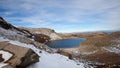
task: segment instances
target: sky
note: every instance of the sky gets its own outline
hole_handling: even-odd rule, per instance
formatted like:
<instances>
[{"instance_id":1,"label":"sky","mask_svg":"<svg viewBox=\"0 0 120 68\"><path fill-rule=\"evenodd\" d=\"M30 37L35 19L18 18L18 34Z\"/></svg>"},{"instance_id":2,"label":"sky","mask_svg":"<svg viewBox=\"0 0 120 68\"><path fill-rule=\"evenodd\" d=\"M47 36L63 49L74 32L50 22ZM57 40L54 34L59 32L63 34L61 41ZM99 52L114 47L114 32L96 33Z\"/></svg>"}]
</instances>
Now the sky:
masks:
<instances>
[{"instance_id":1,"label":"sky","mask_svg":"<svg viewBox=\"0 0 120 68\"><path fill-rule=\"evenodd\" d=\"M48 28L53 29L57 32L80 32L93 31L110 30L120 30L120 0L0 0L0 16L4 18L10 23L16 26L23 27L40 28Z\"/></svg>"}]
</instances>

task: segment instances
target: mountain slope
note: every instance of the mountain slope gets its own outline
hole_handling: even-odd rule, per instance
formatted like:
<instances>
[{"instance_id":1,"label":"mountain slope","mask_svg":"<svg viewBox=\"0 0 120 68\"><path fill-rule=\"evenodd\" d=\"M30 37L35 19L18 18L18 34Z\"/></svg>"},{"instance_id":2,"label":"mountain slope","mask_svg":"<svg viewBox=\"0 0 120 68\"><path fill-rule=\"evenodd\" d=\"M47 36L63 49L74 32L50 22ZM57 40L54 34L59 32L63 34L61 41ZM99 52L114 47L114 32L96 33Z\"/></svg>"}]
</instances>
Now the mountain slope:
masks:
<instances>
[{"instance_id":1,"label":"mountain slope","mask_svg":"<svg viewBox=\"0 0 120 68\"><path fill-rule=\"evenodd\" d=\"M19 28L16 27L11 25L4 21L4 19L1 19L0 24L1 22L0 27L0 62L1 60L0 64L0 68L24 68L29 65L31 66L27 67L30 68L41 68L39 67L48 68L57 68L55 67L59 68L63 67L63 68L67 67L71 68L75 67L76 68L84 68L85 64L80 62L78 66L77 64L74 60L70 60L68 57L61 55L57 53L54 53L51 48L47 47L46 45L39 42L36 42L35 38L35 34L30 32L27 30ZM39 35L41 39L45 38L47 36L45 35L41 34ZM32 37L30 36L31 37L28 36L29 34L33 36ZM6 28L6 27L10 27L11 28ZM31 65L29 64L33 64L34 65ZM57 51L54 49L53 49L53 50ZM37 63L34 62L39 62ZM3 24L4 22L5 24ZM2 26L4 25L4 27ZM34 64L33 63L34 63L36 63Z\"/></svg>"},{"instance_id":2,"label":"mountain slope","mask_svg":"<svg viewBox=\"0 0 120 68\"><path fill-rule=\"evenodd\" d=\"M25 67L31 64L39 61L39 57L34 51L29 48L24 48L26 47L17 46L20 44L13 45L15 44L10 43L10 41L17 41L25 43L29 43L32 42L32 35L29 31L20 29L8 23L2 18L0 16L0 56L1 54L0 61L1 59L0 64L0 68L3 68L1 67L5 68L3 66L8 67L15 68L13 67L21 68Z\"/></svg>"}]
</instances>

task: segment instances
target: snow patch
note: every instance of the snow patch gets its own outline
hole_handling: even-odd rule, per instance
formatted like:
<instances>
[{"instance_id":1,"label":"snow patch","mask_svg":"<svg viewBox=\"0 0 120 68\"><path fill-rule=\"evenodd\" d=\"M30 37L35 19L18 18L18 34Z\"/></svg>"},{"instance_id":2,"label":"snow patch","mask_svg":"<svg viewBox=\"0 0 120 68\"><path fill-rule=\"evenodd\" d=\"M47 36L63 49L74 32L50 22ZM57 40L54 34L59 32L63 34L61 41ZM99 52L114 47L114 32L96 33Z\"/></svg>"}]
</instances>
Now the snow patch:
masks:
<instances>
[{"instance_id":1,"label":"snow patch","mask_svg":"<svg viewBox=\"0 0 120 68\"><path fill-rule=\"evenodd\" d=\"M0 50L0 54L2 54L2 58L4 59L3 63L4 62L10 59L13 55L9 52L2 50Z\"/></svg>"},{"instance_id":2,"label":"snow patch","mask_svg":"<svg viewBox=\"0 0 120 68\"><path fill-rule=\"evenodd\" d=\"M2 54L2 58L5 60L0 63L0 68L4 67L5 66L9 64L7 63L3 63L10 59L13 55L10 53L6 51L2 50L0 50L0 54Z\"/></svg>"},{"instance_id":3,"label":"snow patch","mask_svg":"<svg viewBox=\"0 0 120 68\"><path fill-rule=\"evenodd\" d=\"M98 50L94 50L96 51L88 52L84 52L80 54L84 55L88 55L96 53Z\"/></svg>"},{"instance_id":4,"label":"snow patch","mask_svg":"<svg viewBox=\"0 0 120 68\"><path fill-rule=\"evenodd\" d=\"M120 54L120 49L116 47L103 47L103 49L108 51L111 52L118 54Z\"/></svg>"},{"instance_id":5,"label":"snow patch","mask_svg":"<svg viewBox=\"0 0 120 68\"><path fill-rule=\"evenodd\" d=\"M28 67L29 68L40 68L38 67L45 68L84 68L84 64L82 63L81 62L78 66L77 63L75 61L68 59L68 57L58 54L54 53L56 54L52 54L42 51L42 53L40 53L41 58L40 56L40 62L39 62Z\"/></svg>"},{"instance_id":6,"label":"snow patch","mask_svg":"<svg viewBox=\"0 0 120 68\"><path fill-rule=\"evenodd\" d=\"M117 38L117 39L110 41L113 43L108 47L103 47L104 50L118 54L120 54L120 38Z\"/></svg>"},{"instance_id":7,"label":"snow patch","mask_svg":"<svg viewBox=\"0 0 120 68\"><path fill-rule=\"evenodd\" d=\"M28 67L26 68L40 68L38 67L43 68L85 68L85 64L80 62L78 66L77 64L78 63L73 60L68 59L68 57L55 53L54 54L46 52L35 47L34 45L28 44L23 43L16 41L5 39L3 40L6 41L6 40L10 42L9 43L20 46L30 48L40 56L39 61L40 59L40 61L32 65L31 65ZM40 53L41 50L42 53ZM3 39L2 37L1 39ZM91 66L90 68L92 68Z\"/></svg>"},{"instance_id":8,"label":"snow patch","mask_svg":"<svg viewBox=\"0 0 120 68\"><path fill-rule=\"evenodd\" d=\"M0 42L9 41L9 40L3 37L0 37Z\"/></svg>"},{"instance_id":9,"label":"snow patch","mask_svg":"<svg viewBox=\"0 0 120 68\"><path fill-rule=\"evenodd\" d=\"M7 63L0 63L0 68L1 68L8 65Z\"/></svg>"}]
</instances>

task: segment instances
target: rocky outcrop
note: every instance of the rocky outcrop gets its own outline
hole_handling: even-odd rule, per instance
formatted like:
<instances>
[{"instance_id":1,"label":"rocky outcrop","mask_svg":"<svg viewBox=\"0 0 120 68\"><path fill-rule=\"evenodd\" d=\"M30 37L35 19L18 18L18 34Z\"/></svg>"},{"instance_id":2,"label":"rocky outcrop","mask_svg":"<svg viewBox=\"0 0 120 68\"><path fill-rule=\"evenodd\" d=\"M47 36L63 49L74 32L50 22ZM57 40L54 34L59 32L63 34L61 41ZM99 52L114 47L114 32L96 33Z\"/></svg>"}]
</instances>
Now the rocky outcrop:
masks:
<instances>
[{"instance_id":1,"label":"rocky outcrop","mask_svg":"<svg viewBox=\"0 0 120 68\"><path fill-rule=\"evenodd\" d=\"M30 49L28 48L22 47L15 45L5 42L0 42L0 50L6 51L12 54L12 58L11 56L7 61L4 62L7 64L6 68L9 66L13 67L17 68L15 67L20 68L24 68L29 65L31 64L39 61L39 56L34 52ZM8 54L7 57L9 56ZM2 55L4 55L3 53ZM4 56L3 58L5 58ZM4 66L3 68L5 68Z\"/></svg>"},{"instance_id":2,"label":"rocky outcrop","mask_svg":"<svg viewBox=\"0 0 120 68\"><path fill-rule=\"evenodd\" d=\"M18 66L17 64L17 68L23 68L24 66L24 68L30 65L39 61L39 56L34 52L30 49L29 49L25 55L25 56L21 58L21 62Z\"/></svg>"},{"instance_id":3,"label":"rocky outcrop","mask_svg":"<svg viewBox=\"0 0 120 68\"><path fill-rule=\"evenodd\" d=\"M49 41L50 39L51 38L46 35L42 34L35 34L34 37L35 41L37 41L41 43L44 43Z\"/></svg>"},{"instance_id":4,"label":"rocky outcrop","mask_svg":"<svg viewBox=\"0 0 120 68\"><path fill-rule=\"evenodd\" d=\"M10 29L14 27L12 25L7 23L1 16L0 18L0 27L1 27L5 29Z\"/></svg>"},{"instance_id":5,"label":"rocky outcrop","mask_svg":"<svg viewBox=\"0 0 120 68\"><path fill-rule=\"evenodd\" d=\"M32 36L32 32L31 34L28 30L22 29L20 29L8 23L1 17L0 18L0 27L6 29L6 30L17 31L15 32L19 35L23 35L23 36L31 38Z\"/></svg>"}]
</instances>

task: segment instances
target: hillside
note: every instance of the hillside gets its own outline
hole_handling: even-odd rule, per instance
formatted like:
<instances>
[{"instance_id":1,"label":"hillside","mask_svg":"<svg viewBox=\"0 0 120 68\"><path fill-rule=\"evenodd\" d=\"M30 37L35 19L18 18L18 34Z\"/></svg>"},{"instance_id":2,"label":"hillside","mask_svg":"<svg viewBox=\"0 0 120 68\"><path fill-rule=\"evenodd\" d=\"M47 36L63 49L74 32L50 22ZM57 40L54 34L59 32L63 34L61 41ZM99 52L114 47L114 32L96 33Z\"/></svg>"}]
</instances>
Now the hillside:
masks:
<instances>
[{"instance_id":1,"label":"hillside","mask_svg":"<svg viewBox=\"0 0 120 68\"><path fill-rule=\"evenodd\" d=\"M62 39L54 30L46 28L23 28L37 35L42 34L50 37L50 40L55 40Z\"/></svg>"},{"instance_id":2,"label":"hillside","mask_svg":"<svg viewBox=\"0 0 120 68\"><path fill-rule=\"evenodd\" d=\"M73 68L73 67L77 68L81 67L79 68L84 68L85 64L80 62L78 66L76 61L72 60L65 56L61 55L57 53L54 53L58 50L57 49L53 49L48 47L48 46L44 44L47 41L45 40L49 41L54 39L50 39L52 38L46 34L40 34L27 30L23 28L19 28L12 25L7 22L2 18L0 16L0 68L27 68L25 67L30 68L36 68L40 67L47 68L56 68L56 65L58 65L57 68L58 68L59 65L59 68L64 68L66 67L71 68L69 67ZM54 36L53 38L55 37L56 38L54 35L56 34L51 35ZM51 33L55 33L54 31ZM46 30L45 32L47 32Z\"/></svg>"},{"instance_id":3,"label":"hillside","mask_svg":"<svg viewBox=\"0 0 120 68\"><path fill-rule=\"evenodd\" d=\"M25 43L27 44L31 43L32 44L36 42L32 41L32 35L33 37L32 33L29 32L29 31L22 29L20 29L8 23L1 17L0 18L0 53L1 55L0 60L1 60L0 64L0 68L4 66L7 67L12 67L10 68L14 67L21 68L21 67L25 67L31 64L39 61L39 57L34 51L29 48L27 48L19 46L19 44L14 44L17 42Z\"/></svg>"},{"instance_id":4,"label":"hillside","mask_svg":"<svg viewBox=\"0 0 120 68\"><path fill-rule=\"evenodd\" d=\"M74 48L68 49L69 48L63 49L61 49L61 53L62 52L68 53L72 55L72 58L75 58L75 56L78 60L86 62L87 61L94 62L92 63L97 62L102 63L100 64L93 64L89 63L92 65L95 65L96 67L100 67L98 66L103 67L114 68L114 64L117 68L118 65L118 68L120 64L120 60L117 59L120 59L120 32L118 31L116 32L111 33L113 34L102 34L98 35L100 34L95 34L92 36L91 37L88 33L86 38L86 36L85 35L87 34L84 35L85 37L82 37L87 39L81 44L80 45L80 46Z\"/></svg>"}]
</instances>

